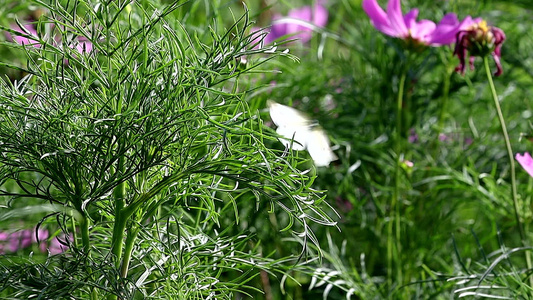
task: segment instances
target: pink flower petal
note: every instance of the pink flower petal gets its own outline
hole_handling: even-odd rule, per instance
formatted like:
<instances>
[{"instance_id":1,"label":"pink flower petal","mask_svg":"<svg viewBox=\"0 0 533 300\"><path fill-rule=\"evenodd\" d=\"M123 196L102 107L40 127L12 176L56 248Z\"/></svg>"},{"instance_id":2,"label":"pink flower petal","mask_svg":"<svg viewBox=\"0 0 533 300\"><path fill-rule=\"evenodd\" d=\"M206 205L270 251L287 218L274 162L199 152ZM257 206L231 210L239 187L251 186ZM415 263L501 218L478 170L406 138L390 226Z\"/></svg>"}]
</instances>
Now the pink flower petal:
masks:
<instances>
[{"instance_id":1,"label":"pink flower petal","mask_svg":"<svg viewBox=\"0 0 533 300\"><path fill-rule=\"evenodd\" d=\"M436 25L432 21L426 20L422 20L419 22L415 21L418 15L418 9L413 9L404 16L404 21L408 29L409 34L412 38L425 43L429 43L431 33L435 30Z\"/></svg>"},{"instance_id":2,"label":"pink flower petal","mask_svg":"<svg viewBox=\"0 0 533 300\"><path fill-rule=\"evenodd\" d=\"M410 34L412 38L423 42L427 44L429 44L430 37L436 27L435 23L429 20L422 20L418 22L410 29Z\"/></svg>"},{"instance_id":3,"label":"pink flower petal","mask_svg":"<svg viewBox=\"0 0 533 300\"><path fill-rule=\"evenodd\" d=\"M50 255L54 255L62 253L68 250L68 246L64 244L65 242L60 241L59 236L56 236L51 240L49 248ZM66 237L63 235L60 237L63 239Z\"/></svg>"},{"instance_id":4,"label":"pink flower petal","mask_svg":"<svg viewBox=\"0 0 533 300\"><path fill-rule=\"evenodd\" d=\"M329 14L327 10L324 6L320 5L316 5L315 4L313 13L312 23L319 27L325 27L327 24Z\"/></svg>"},{"instance_id":5,"label":"pink flower petal","mask_svg":"<svg viewBox=\"0 0 533 300\"><path fill-rule=\"evenodd\" d=\"M22 232L18 231L10 234L9 239L9 248L10 252L16 252L20 247L20 243L21 233Z\"/></svg>"},{"instance_id":6,"label":"pink flower petal","mask_svg":"<svg viewBox=\"0 0 533 300\"><path fill-rule=\"evenodd\" d=\"M250 30L251 41L250 39L251 44L249 45L255 45L254 48L255 49L256 49L262 46L260 42L262 38L264 44L264 40L266 37L270 32L258 27L252 27Z\"/></svg>"},{"instance_id":7,"label":"pink flower petal","mask_svg":"<svg viewBox=\"0 0 533 300\"><path fill-rule=\"evenodd\" d=\"M459 21L456 15L452 13L448 13L450 14L445 15L442 19L437 25L431 36L430 43L434 46L446 45L454 43L456 40L456 36L462 25Z\"/></svg>"},{"instance_id":8,"label":"pink flower petal","mask_svg":"<svg viewBox=\"0 0 533 300\"><path fill-rule=\"evenodd\" d=\"M496 71L494 74L495 77L499 76L503 74L503 70L500 59L500 56L498 55L494 52L495 53L492 53L493 58L495 62L497 70Z\"/></svg>"},{"instance_id":9,"label":"pink flower petal","mask_svg":"<svg viewBox=\"0 0 533 300\"><path fill-rule=\"evenodd\" d=\"M79 42L76 46L76 50L77 49L79 53L89 53L91 52L93 48L93 44L89 41L84 39L81 39L80 37Z\"/></svg>"},{"instance_id":10,"label":"pink flower petal","mask_svg":"<svg viewBox=\"0 0 533 300\"><path fill-rule=\"evenodd\" d=\"M49 233L48 230L44 229L38 229L36 233L35 230L32 234L32 241L33 243L37 243L37 239L40 241L38 242L47 241L45 240L49 237Z\"/></svg>"},{"instance_id":11,"label":"pink flower petal","mask_svg":"<svg viewBox=\"0 0 533 300\"><path fill-rule=\"evenodd\" d=\"M268 44L278 39L283 36L287 35L287 23L281 22L275 22L280 19L283 18L281 15L277 14L273 16L273 24L270 29L270 33L265 37L264 44Z\"/></svg>"},{"instance_id":12,"label":"pink flower petal","mask_svg":"<svg viewBox=\"0 0 533 300\"><path fill-rule=\"evenodd\" d=\"M306 6L296 9L291 10L288 14L288 17L296 20L300 20L304 22L310 23L318 27L322 27L327 24L328 14L327 10L323 6L319 5L315 5L314 7ZM307 26L299 22L291 21L290 20L286 22L286 34L295 34L293 37L299 40L304 43L310 40L312 36L313 26Z\"/></svg>"},{"instance_id":13,"label":"pink flower petal","mask_svg":"<svg viewBox=\"0 0 533 300\"><path fill-rule=\"evenodd\" d=\"M409 30L415 26L416 26L416 19L418 16L419 11L418 9L414 9L410 11L404 16L404 22L406 25Z\"/></svg>"},{"instance_id":14,"label":"pink flower petal","mask_svg":"<svg viewBox=\"0 0 533 300\"><path fill-rule=\"evenodd\" d=\"M533 159L529 153L526 152L522 155L518 153L517 153L515 157L516 159L528 174L533 177Z\"/></svg>"},{"instance_id":15,"label":"pink flower petal","mask_svg":"<svg viewBox=\"0 0 533 300\"><path fill-rule=\"evenodd\" d=\"M295 35L292 37L298 39L302 42L306 42L311 39L312 35L311 34L312 29L306 26L301 25L295 22L288 21L286 29L287 29L287 34L292 34L299 33ZM311 7L307 6L301 8L292 10L288 13L288 17L293 19L300 20L307 22L311 22L313 17L312 12L313 14Z\"/></svg>"},{"instance_id":16,"label":"pink flower petal","mask_svg":"<svg viewBox=\"0 0 533 300\"><path fill-rule=\"evenodd\" d=\"M478 18L472 19L471 15L464 18L466 19L463 19L460 24L459 27L460 30L466 30L473 25L478 23L482 21L483 20L482 18Z\"/></svg>"},{"instance_id":17,"label":"pink flower petal","mask_svg":"<svg viewBox=\"0 0 533 300\"><path fill-rule=\"evenodd\" d=\"M18 24L11 24L10 27L14 30L23 34L34 36L35 36L35 39L31 38L29 38L19 35L14 35L12 34L8 36L9 39L21 45L32 45L37 48L41 48L41 44L38 43L38 40L37 35L38 35L37 31L34 26L35 25L29 24L24 24L22 29Z\"/></svg>"},{"instance_id":18,"label":"pink flower petal","mask_svg":"<svg viewBox=\"0 0 533 300\"><path fill-rule=\"evenodd\" d=\"M20 247L22 248L26 248L32 245L32 230L24 230L21 232L20 241Z\"/></svg>"},{"instance_id":19,"label":"pink flower petal","mask_svg":"<svg viewBox=\"0 0 533 300\"><path fill-rule=\"evenodd\" d=\"M396 29L400 37L408 37L409 33L402 14L400 0L389 0L387 7L387 16L389 20L391 27Z\"/></svg>"},{"instance_id":20,"label":"pink flower petal","mask_svg":"<svg viewBox=\"0 0 533 300\"><path fill-rule=\"evenodd\" d=\"M264 42L267 44L286 35L293 35L292 38L298 39L302 42L306 42L311 39L314 27L322 27L327 24L328 14L327 9L319 4L318 4L313 7L309 6L305 6L300 8L291 10L288 14L287 19L278 14L273 17L273 24L271 27L270 32L265 38Z\"/></svg>"},{"instance_id":21,"label":"pink flower petal","mask_svg":"<svg viewBox=\"0 0 533 300\"><path fill-rule=\"evenodd\" d=\"M401 35L396 29L391 27L387 14L383 10L378 4L376 0L363 0L362 5L364 10L369 17L372 24L376 29L390 36L395 37L400 37Z\"/></svg>"}]
</instances>

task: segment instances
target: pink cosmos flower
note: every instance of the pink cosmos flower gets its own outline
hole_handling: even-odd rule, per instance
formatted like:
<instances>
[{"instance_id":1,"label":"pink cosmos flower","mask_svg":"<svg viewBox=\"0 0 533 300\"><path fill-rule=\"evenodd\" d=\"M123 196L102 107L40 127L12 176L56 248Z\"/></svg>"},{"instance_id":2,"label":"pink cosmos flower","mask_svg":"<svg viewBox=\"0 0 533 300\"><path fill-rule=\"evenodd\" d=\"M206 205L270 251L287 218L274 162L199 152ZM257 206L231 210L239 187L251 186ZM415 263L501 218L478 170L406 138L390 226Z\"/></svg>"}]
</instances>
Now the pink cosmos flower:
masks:
<instances>
[{"instance_id":1,"label":"pink cosmos flower","mask_svg":"<svg viewBox=\"0 0 533 300\"><path fill-rule=\"evenodd\" d=\"M408 142L411 143L415 143L419 141L419 137L414 128L411 128L410 131L410 133L408 137Z\"/></svg>"},{"instance_id":2,"label":"pink cosmos flower","mask_svg":"<svg viewBox=\"0 0 533 300\"><path fill-rule=\"evenodd\" d=\"M312 35L313 26L309 26L309 23L320 28L326 26L328 18L328 12L325 7L318 3L313 6L314 7L306 6L298 9L294 9L289 12L287 20L275 20L273 27L286 25L284 28L286 32L285 34L296 34L292 36L303 43L307 42L311 39Z\"/></svg>"},{"instance_id":3,"label":"pink cosmos flower","mask_svg":"<svg viewBox=\"0 0 533 300\"><path fill-rule=\"evenodd\" d=\"M20 247L22 248L26 248L32 245L32 230L23 230L20 235Z\"/></svg>"},{"instance_id":4,"label":"pink cosmos flower","mask_svg":"<svg viewBox=\"0 0 533 300\"><path fill-rule=\"evenodd\" d=\"M25 37L21 35L8 34L8 39L17 43L21 45L31 45L37 48L41 48L41 44L38 42L39 40L37 37L38 34L36 28L31 24L24 24L22 29L18 24L11 24L10 27L14 30L23 34L31 36L35 36L35 39L31 38Z\"/></svg>"},{"instance_id":5,"label":"pink cosmos flower","mask_svg":"<svg viewBox=\"0 0 533 300\"><path fill-rule=\"evenodd\" d=\"M284 36L289 35L303 43L307 42L311 39L313 30L316 27L323 27L327 24L328 16L328 11L323 5L324 1L318 1L313 7L307 6L291 10L286 17L279 14L274 15L273 19L273 23L269 30L265 29L264 31L256 28L252 28L252 34L256 33L258 34L252 36L256 39L266 32L266 36L264 38L264 43L268 44Z\"/></svg>"},{"instance_id":6,"label":"pink cosmos flower","mask_svg":"<svg viewBox=\"0 0 533 300\"><path fill-rule=\"evenodd\" d=\"M529 153L525 152L523 155L518 153L517 153L515 157L516 159L528 174L533 177L533 159Z\"/></svg>"},{"instance_id":7,"label":"pink cosmos flower","mask_svg":"<svg viewBox=\"0 0 533 300\"><path fill-rule=\"evenodd\" d=\"M257 27L253 27L250 29L251 35L250 33L251 38L250 43L252 45L256 45L252 48L257 49L261 47L262 47L261 40L263 40L263 44L267 44L267 37L270 33L270 31L269 30Z\"/></svg>"},{"instance_id":8,"label":"pink cosmos flower","mask_svg":"<svg viewBox=\"0 0 533 300\"><path fill-rule=\"evenodd\" d=\"M8 241L9 237L9 234L5 232L0 232L0 255L6 254L5 253L5 247L6 249L4 242Z\"/></svg>"},{"instance_id":9,"label":"pink cosmos flower","mask_svg":"<svg viewBox=\"0 0 533 300\"><path fill-rule=\"evenodd\" d=\"M86 38L82 36L78 36L67 46L72 49L76 49L78 53L83 54L87 54L92 52L94 47L92 43ZM68 65L69 64L69 60L65 58L64 63ZM72 54L74 58L79 58L79 56L75 54Z\"/></svg>"},{"instance_id":10,"label":"pink cosmos flower","mask_svg":"<svg viewBox=\"0 0 533 300\"><path fill-rule=\"evenodd\" d=\"M438 137L439 141L443 142L447 141L452 140L452 138L443 133L440 133Z\"/></svg>"},{"instance_id":11,"label":"pink cosmos flower","mask_svg":"<svg viewBox=\"0 0 533 300\"><path fill-rule=\"evenodd\" d=\"M38 34L33 24L24 24L23 28L16 24L11 24L10 28L25 35L33 36L36 38L29 38L21 35L9 34L7 35L9 40L13 41L21 45L31 45L39 49L42 46L39 42ZM77 50L81 54L85 53L89 53L93 51L93 45L86 37L80 36L75 38L74 44L69 45L69 47ZM60 37L56 37L56 43L60 44L61 40Z\"/></svg>"},{"instance_id":12,"label":"pink cosmos flower","mask_svg":"<svg viewBox=\"0 0 533 300\"><path fill-rule=\"evenodd\" d=\"M38 247L41 252L45 253L49 250L52 255L61 253L67 250L69 248L59 241L60 237L56 237L51 240L49 247L48 244L49 232L45 229L27 229L10 233L4 232L0 232L0 254L4 254L8 252L14 253L22 249L27 248L38 242ZM64 235L62 235L63 239Z\"/></svg>"},{"instance_id":13,"label":"pink cosmos flower","mask_svg":"<svg viewBox=\"0 0 533 300\"><path fill-rule=\"evenodd\" d=\"M10 234L8 239L9 243L9 248L8 248L10 252L16 252L20 247L21 232L19 231L18 231Z\"/></svg>"},{"instance_id":14,"label":"pink cosmos flower","mask_svg":"<svg viewBox=\"0 0 533 300\"><path fill-rule=\"evenodd\" d=\"M72 45L69 47L73 48L75 47L79 53L83 54L84 53L90 53L93 49L93 45L89 40L84 37L78 37L77 39L77 43L76 45Z\"/></svg>"},{"instance_id":15,"label":"pink cosmos flower","mask_svg":"<svg viewBox=\"0 0 533 300\"><path fill-rule=\"evenodd\" d=\"M62 253L68 250L68 243L66 240L65 235L62 234L61 237L59 236L54 237L51 241L48 249L50 253L50 255L54 255Z\"/></svg>"},{"instance_id":16,"label":"pink cosmos flower","mask_svg":"<svg viewBox=\"0 0 533 300\"><path fill-rule=\"evenodd\" d=\"M415 8L403 16L399 0L389 0L386 13L378 4L376 0L363 0L362 5L364 10L370 18L371 22L375 28L387 35L405 40L409 42L414 42L415 45L438 46L452 44L455 40L455 36L462 24L458 20L456 15L452 13L445 15L438 25L429 20L416 21L419 11Z\"/></svg>"},{"instance_id":17,"label":"pink cosmos flower","mask_svg":"<svg viewBox=\"0 0 533 300\"><path fill-rule=\"evenodd\" d=\"M32 243L38 243L39 248L41 252L46 252L47 246L47 240L49 236L49 234L48 230L42 229L38 229L37 232L33 232L32 235Z\"/></svg>"},{"instance_id":18,"label":"pink cosmos flower","mask_svg":"<svg viewBox=\"0 0 533 300\"><path fill-rule=\"evenodd\" d=\"M459 58L460 62L459 66L455 69L462 74L464 74L466 66L466 58L469 53L469 62L470 68L473 69L474 67L473 63L476 56L482 57L491 54L496 64L497 69L493 76L500 76L503 72L502 66L500 61L502 45L506 38L504 33L501 29L492 26L488 26L486 22L480 18L473 19L468 15L462 23L461 27L456 36L456 44L454 54Z\"/></svg>"}]
</instances>

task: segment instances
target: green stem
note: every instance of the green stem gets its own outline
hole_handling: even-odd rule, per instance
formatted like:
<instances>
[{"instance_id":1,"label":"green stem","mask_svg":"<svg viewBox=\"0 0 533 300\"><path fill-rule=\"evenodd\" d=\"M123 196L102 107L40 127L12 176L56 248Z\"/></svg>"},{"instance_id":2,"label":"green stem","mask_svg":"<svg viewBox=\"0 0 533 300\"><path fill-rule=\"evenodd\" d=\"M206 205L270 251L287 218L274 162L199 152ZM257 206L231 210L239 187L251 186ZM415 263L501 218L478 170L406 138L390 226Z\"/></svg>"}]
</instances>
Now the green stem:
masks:
<instances>
[{"instance_id":1,"label":"green stem","mask_svg":"<svg viewBox=\"0 0 533 300\"><path fill-rule=\"evenodd\" d=\"M398 91L396 111L396 127L394 141L394 145L396 156L396 161L394 179L394 189L391 201L390 211L391 217L388 226L388 242L387 246L388 266L388 277L389 285L390 287L393 281L393 276L395 276L395 281L402 283L401 256L400 258L401 246L401 219L399 199L400 195L400 178L402 149L402 120L403 98L404 89L407 72L407 67L405 67L402 72L400 79ZM396 261L396 266L393 266L393 261ZM393 274L394 269L396 269L397 274ZM395 227L395 231L393 233L393 227Z\"/></svg>"},{"instance_id":2,"label":"green stem","mask_svg":"<svg viewBox=\"0 0 533 300\"><path fill-rule=\"evenodd\" d=\"M122 262L121 271L121 277L126 279L128 271L132 253L134 247L134 243L137 237L139 231L138 227L133 229L129 230L126 238L125 246L124 255Z\"/></svg>"},{"instance_id":3,"label":"green stem","mask_svg":"<svg viewBox=\"0 0 533 300\"><path fill-rule=\"evenodd\" d=\"M83 252L88 256L86 257L90 257L90 249L89 228L89 220L87 216L83 216L81 221L80 223L81 239L82 237ZM91 295L90 293L91 300L95 300L99 299L97 288L93 287L91 289ZM88 272L93 272L89 268ZM92 277L91 275L91 280L95 280Z\"/></svg>"},{"instance_id":4,"label":"green stem","mask_svg":"<svg viewBox=\"0 0 533 300\"><path fill-rule=\"evenodd\" d=\"M122 216L121 212L116 212L115 221L113 230L112 243L112 252L115 257L115 266L117 269L120 267L122 255L123 247L124 232L126 227L126 221L127 219Z\"/></svg>"},{"instance_id":5,"label":"green stem","mask_svg":"<svg viewBox=\"0 0 533 300\"><path fill-rule=\"evenodd\" d=\"M525 246L527 245L526 237L523 226L520 220L519 211L517 192L516 176L515 171L515 165L514 161L513 152L504 119L503 114L499 102L495 87L493 81L492 76L489 65L488 57L486 55L483 59L486 73L489 84L499 120L504 138L509 161L510 165L511 179L512 197L514 209L515 217L522 245ZM532 264L530 254L528 250L525 253L526 264L528 269L532 269ZM530 277L530 283L533 287L533 277Z\"/></svg>"},{"instance_id":6,"label":"green stem","mask_svg":"<svg viewBox=\"0 0 533 300\"><path fill-rule=\"evenodd\" d=\"M448 67L445 70L445 72L443 80L443 90L441 106L439 117L438 126L437 139L435 140L439 141L440 134L442 133L444 127L444 123L447 111L447 106L449 97L449 93L451 77L453 70Z\"/></svg>"},{"instance_id":7,"label":"green stem","mask_svg":"<svg viewBox=\"0 0 533 300\"><path fill-rule=\"evenodd\" d=\"M526 243L526 239L524 229L520 220L518 203L517 194L517 188L515 170L515 165L514 161L513 152L504 119L503 114L499 102L495 87L493 81L491 71L489 65L488 57L486 55L483 59L486 73L489 84L500 124L504 138L510 166L511 177L512 197L513 202L516 221L522 243L525 247Z\"/></svg>"},{"instance_id":8,"label":"green stem","mask_svg":"<svg viewBox=\"0 0 533 300\"><path fill-rule=\"evenodd\" d=\"M115 256L115 265L117 269L120 268L120 264L122 255L124 233L128 217L126 217L124 213L125 201L124 199L126 186L124 181L114 188L113 194L115 203L115 221L113 230L112 243L112 252ZM124 167L124 158L120 156L118 164L117 171L121 173Z\"/></svg>"},{"instance_id":9,"label":"green stem","mask_svg":"<svg viewBox=\"0 0 533 300\"><path fill-rule=\"evenodd\" d=\"M499 102L495 87L493 81L492 76L489 65L489 61L487 55L483 59L486 73L489 84L499 120L504 138L508 156L510 165L511 179L512 197L516 221L522 245L527 246L526 236L525 233L524 228L520 220L519 211L517 192L516 176L515 171L515 166L513 152L504 119ZM526 250L525 255L527 269L531 269L532 267L530 252ZM529 277L531 287L533 285L533 277Z\"/></svg>"},{"instance_id":10,"label":"green stem","mask_svg":"<svg viewBox=\"0 0 533 300\"><path fill-rule=\"evenodd\" d=\"M89 255L90 248L89 231L89 221L87 217L84 217L81 222L80 226L82 241L83 249L86 254Z\"/></svg>"},{"instance_id":11,"label":"green stem","mask_svg":"<svg viewBox=\"0 0 533 300\"><path fill-rule=\"evenodd\" d=\"M78 247L77 235L76 228L76 224L74 216L71 216L71 224L72 228L73 244L74 248L77 249Z\"/></svg>"},{"instance_id":12,"label":"green stem","mask_svg":"<svg viewBox=\"0 0 533 300\"><path fill-rule=\"evenodd\" d=\"M122 206L123 207L124 203L123 199L119 200L118 198L115 198L116 203L115 208L115 221L114 223L112 239L111 243L112 247L111 251L115 257L115 266L117 270L120 268L123 248L123 242L126 225L127 218L124 217L123 209L118 209ZM115 300L119 298L115 295L111 294L106 297L110 300ZM123 189L120 185L115 189L119 188L119 186L122 191ZM119 193L116 189L115 191L115 195Z\"/></svg>"}]
</instances>

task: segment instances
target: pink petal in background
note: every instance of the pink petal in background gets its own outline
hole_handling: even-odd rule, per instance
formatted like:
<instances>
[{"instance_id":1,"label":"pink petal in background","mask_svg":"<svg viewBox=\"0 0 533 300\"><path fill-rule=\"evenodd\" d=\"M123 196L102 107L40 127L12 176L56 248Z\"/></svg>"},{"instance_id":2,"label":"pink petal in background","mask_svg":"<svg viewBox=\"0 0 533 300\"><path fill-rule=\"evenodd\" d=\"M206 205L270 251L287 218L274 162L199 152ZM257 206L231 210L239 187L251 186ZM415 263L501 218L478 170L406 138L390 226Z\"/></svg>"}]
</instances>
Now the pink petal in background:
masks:
<instances>
[{"instance_id":1,"label":"pink petal in background","mask_svg":"<svg viewBox=\"0 0 533 300\"><path fill-rule=\"evenodd\" d=\"M529 153L525 152L524 154L517 153L515 157L516 159L528 174L533 177L533 159Z\"/></svg>"}]
</instances>

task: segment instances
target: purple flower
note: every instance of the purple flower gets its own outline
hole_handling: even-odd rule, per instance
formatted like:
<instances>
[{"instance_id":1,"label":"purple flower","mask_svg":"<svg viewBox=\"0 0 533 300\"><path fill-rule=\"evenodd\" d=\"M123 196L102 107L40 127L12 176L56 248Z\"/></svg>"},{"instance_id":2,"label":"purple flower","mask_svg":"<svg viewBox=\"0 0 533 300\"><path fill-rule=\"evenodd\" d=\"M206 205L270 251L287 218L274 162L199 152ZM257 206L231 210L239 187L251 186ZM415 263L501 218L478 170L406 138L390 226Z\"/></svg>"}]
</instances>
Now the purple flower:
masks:
<instances>
[{"instance_id":1,"label":"purple flower","mask_svg":"<svg viewBox=\"0 0 533 300\"><path fill-rule=\"evenodd\" d=\"M5 232L0 232L0 242L3 242L8 241L9 237L9 234ZM0 243L0 255L5 254L5 247L4 243Z\"/></svg>"},{"instance_id":2,"label":"purple flower","mask_svg":"<svg viewBox=\"0 0 533 300\"><path fill-rule=\"evenodd\" d=\"M438 137L439 141L443 142L446 141L451 140L452 138L443 133L440 133Z\"/></svg>"},{"instance_id":3,"label":"purple flower","mask_svg":"<svg viewBox=\"0 0 533 300\"><path fill-rule=\"evenodd\" d=\"M93 44L86 38L82 36L77 36L74 41L67 46L72 49L76 49L78 53L82 54L87 53L91 53L93 50ZM70 60L66 59L65 58L64 63L68 65ZM72 54L74 58L78 58L79 56L75 54Z\"/></svg>"},{"instance_id":4,"label":"purple flower","mask_svg":"<svg viewBox=\"0 0 533 300\"><path fill-rule=\"evenodd\" d=\"M21 232L19 231L9 234L8 238L9 244L9 248L8 248L10 252L16 252L20 247Z\"/></svg>"},{"instance_id":5,"label":"purple flower","mask_svg":"<svg viewBox=\"0 0 533 300\"><path fill-rule=\"evenodd\" d=\"M310 6L306 6L289 11L287 18L277 13L273 18L273 23L269 30L261 30L256 28L252 28L252 35L256 41L262 34L267 33L264 39L264 43L268 44L286 35L291 35L303 43L308 42L312 36L312 32L315 27L323 27L327 24L328 16L328 10L322 5L323 1L320 1L312 7ZM255 31L259 34L254 35Z\"/></svg>"},{"instance_id":6,"label":"purple flower","mask_svg":"<svg viewBox=\"0 0 533 300\"><path fill-rule=\"evenodd\" d=\"M30 38L20 35L8 34L8 39L22 45L33 45L34 47L39 48L42 46L39 42L38 33L33 24L24 24L22 28L16 24L12 24L10 28L25 35L33 36L36 38ZM89 53L93 51L93 44L86 38L81 36L76 38L73 44L69 45L69 47L77 50L81 54L85 53ZM56 42L60 44L60 39L56 37Z\"/></svg>"},{"instance_id":7,"label":"purple flower","mask_svg":"<svg viewBox=\"0 0 533 300\"><path fill-rule=\"evenodd\" d=\"M68 250L68 243L66 240L65 235L61 235L61 240L59 236L54 237L51 241L49 248L50 255L53 255L60 254Z\"/></svg>"},{"instance_id":8,"label":"purple flower","mask_svg":"<svg viewBox=\"0 0 533 300\"><path fill-rule=\"evenodd\" d=\"M32 242L34 243L38 243L40 251L42 252L46 252L47 246L47 242L46 242L49 236L49 234L48 230L42 229L38 229L37 232L33 232L32 235Z\"/></svg>"},{"instance_id":9,"label":"purple flower","mask_svg":"<svg viewBox=\"0 0 533 300\"><path fill-rule=\"evenodd\" d=\"M414 128L411 128L410 131L410 133L408 137L408 142L411 143L415 143L419 141L419 137Z\"/></svg>"},{"instance_id":10,"label":"purple flower","mask_svg":"<svg viewBox=\"0 0 533 300\"><path fill-rule=\"evenodd\" d=\"M291 10L288 14L288 19L285 24L286 24L285 31L286 29L286 34L296 34L292 37L299 40L303 43L307 42L311 39L313 27L315 26L319 27L323 27L327 24L328 16L328 12L325 7L317 3L314 7L307 6L297 9ZM277 25L275 21L273 27ZM312 23L314 26L308 26ZM299 22L299 20L303 21L305 22Z\"/></svg>"},{"instance_id":11,"label":"purple flower","mask_svg":"<svg viewBox=\"0 0 533 300\"><path fill-rule=\"evenodd\" d=\"M47 240L49 236L48 230L40 229L36 231L33 229L27 229L25 230L17 231L12 233L0 232L0 254L4 254L7 249L10 252L16 252L19 250L30 247L31 245L36 244L38 238L38 245L41 252L47 252Z\"/></svg>"},{"instance_id":12,"label":"purple flower","mask_svg":"<svg viewBox=\"0 0 533 300\"><path fill-rule=\"evenodd\" d=\"M526 152L522 155L518 153L517 153L515 157L516 159L528 174L533 177L533 159L529 153Z\"/></svg>"},{"instance_id":13,"label":"purple flower","mask_svg":"<svg viewBox=\"0 0 533 300\"><path fill-rule=\"evenodd\" d=\"M250 41L250 45L254 45L254 47L252 48L256 49L261 47L261 43L260 43L263 38L263 42L264 40L269 33L270 32L266 30L258 27L252 27L250 31L251 32L250 37L251 37Z\"/></svg>"},{"instance_id":14,"label":"purple flower","mask_svg":"<svg viewBox=\"0 0 533 300\"><path fill-rule=\"evenodd\" d=\"M456 15L452 13L445 15L438 25L429 20L416 21L419 11L415 8L403 16L399 0L389 0L386 13L379 5L376 0L363 0L362 5L364 10L370 18L371 22L375 28L387 35L405 40L411 46L438 46L452 44L455 40L455 36L460 28L461 24L458 20Z\"/></svg>"},{"instance_id":15,"label":"purple flower","mask_svg":"<svg viewBox=\"0 0 533 300\"><path fill-rule=\"evenodd\" d=\"M77 42L78 42L76 45L71 46L71 48L73 48L75 47L79 53L83 54L84 53L90 53L93 49L93 45L89 40L84 37L78 37Z\"/></svg>"},{"instance_id":16,"label":"purple flower","mask_svg":"<svg viewBox=\"0 0 533 300\"><path fill-rule=\"evenodd\" d=\"M20 232L20 238L19 243L20 241L20 248L26 248L32 245L32 230L24 230Z\"/></svg>"},{"instance_id":17,"label":"purple flower","mask_svg":"<svg viewBox=\"0 0 533 300\"><path fill-rule=\"evenodd\" d=\"M15 24L11 24L10 27L14 30L22 34L24 34L29 36L33 36L36 38L30 38L20 35L18 35L8 34L8 39L17 43L21 45L32 45L37 48L41 48L41 44L38 42L39 40L37 36L38 35L37 31L34 26L35 25L29 24L24 24L23 27L18 26L20 25Z\"/></svg>"},{"instance_id":18,"label":"purple flower","mask_svg":"<svg viewBox=\"0 0 533 300\"><path fill-rule=\"evenodd\" d=\"M500 76L503 72L500 60L501 54L501 47L506 38L504 32L499 28L487 25L486 21L479 18L473 19L468 15L462 23L461 29L456 36L456 44L454 54L458 56L460 63L456 70L462 74L465 74L466 62L466 58L468 54L470 55L469 60L470 69L474 68L473 63L476 56L484 57L485 56L491 54L496 64L497 70L494 74L494 76Z\"/></svg>"}]
</instances>

